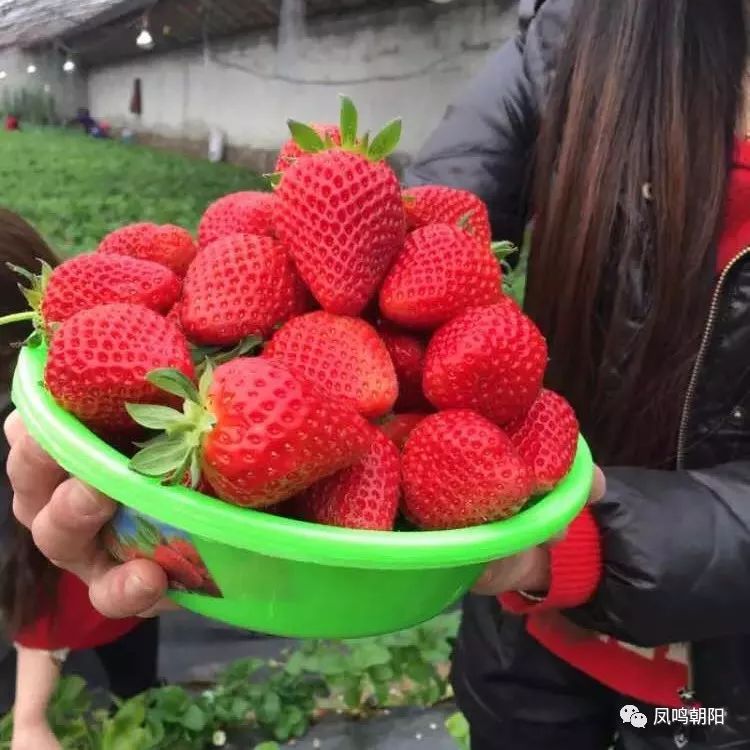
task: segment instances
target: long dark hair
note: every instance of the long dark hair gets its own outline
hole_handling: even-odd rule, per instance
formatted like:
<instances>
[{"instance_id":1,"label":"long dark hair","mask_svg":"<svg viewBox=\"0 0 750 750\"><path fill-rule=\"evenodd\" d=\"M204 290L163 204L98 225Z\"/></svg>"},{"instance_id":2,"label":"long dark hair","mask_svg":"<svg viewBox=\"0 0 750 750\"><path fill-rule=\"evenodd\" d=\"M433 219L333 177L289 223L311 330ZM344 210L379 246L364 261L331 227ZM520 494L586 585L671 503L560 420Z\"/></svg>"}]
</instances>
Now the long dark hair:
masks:
<instances>
[{"instance_id":1,"label":"long dark hair","mask_svg":"<svg viewBox=\"0 0 750 750\"><path fill-rule=\"evenodd\" d=\"M744 0L578 0L541 122L536 157L533 238L525 306L550 341L549 384L569 397L601 463L669 467L674 461L680 409L709 308L714 273L715 245L722 223L726 188L741 107L747 48Z\"/></svg>"},{"instance_id":2,"label":"long dark hair","mask_svg":"<svg viewBox=\"0 0 750 750\"><path fill-rule=\"evenodd\" d=\"M57 569L43 557L34 544L30 532L14 519L10 513L4 534L2 555L0 559L0 613L4 627L12 634L35 617L51 596L57 581ZM27 223L14 213L0 208L0 317L29 307L18 287L20 278L7 267L8 262L36 273L40 268L40 260L54 266L57 262L57 258L39 234ZM0 392L7 395L19 342L23 341L31 332L28 324L20 323L0 327ZM4 473L0 480L5 483L0 496L9 500L11 493Z\"/></svg>"}]
</instances>

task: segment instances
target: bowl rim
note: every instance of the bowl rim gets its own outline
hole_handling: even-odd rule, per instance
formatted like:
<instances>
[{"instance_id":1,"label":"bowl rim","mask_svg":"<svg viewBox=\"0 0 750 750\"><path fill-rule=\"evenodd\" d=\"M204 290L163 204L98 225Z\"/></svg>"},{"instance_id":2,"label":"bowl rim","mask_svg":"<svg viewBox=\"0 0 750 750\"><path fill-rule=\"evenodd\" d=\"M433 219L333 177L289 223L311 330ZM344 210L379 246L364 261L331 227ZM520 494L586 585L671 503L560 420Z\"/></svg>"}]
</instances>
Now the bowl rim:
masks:
<instances>
[{"instance_id":1,"label":"bowl rim","mask_svg":"<svg viewBox=\"0 0 750 750\"><path fill-rule=\"evenodd\" d=\"M128 468L128 459L60 407L43 385L46 349L45 345L26 346L21 350L13 380L12 399L31 435L67 472L137 512L200 537L270 557L338 567L391 570L434 569L476 565L513 554L545 542L563 531L586 503L591 487L593 463L589 447L580 435L575 461L567 477L548 495L538 498L510 519L464 529L441 531L365 531L319 525L234 506L183 487L165 487L154 479L137 474Z\"/></svg>"}]
</instances>

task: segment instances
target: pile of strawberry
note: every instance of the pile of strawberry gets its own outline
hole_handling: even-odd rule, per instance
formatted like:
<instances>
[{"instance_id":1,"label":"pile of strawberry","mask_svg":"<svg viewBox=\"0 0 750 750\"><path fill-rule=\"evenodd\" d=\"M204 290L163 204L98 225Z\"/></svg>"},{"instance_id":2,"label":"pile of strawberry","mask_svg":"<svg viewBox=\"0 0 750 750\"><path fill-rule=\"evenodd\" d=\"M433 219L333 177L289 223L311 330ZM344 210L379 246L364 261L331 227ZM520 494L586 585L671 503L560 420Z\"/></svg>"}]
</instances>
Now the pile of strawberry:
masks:
<instances>
[{"instance_id":1,"label":"pile of strawberry","mask_svg":"<svg viewBox=\"0 0 750 750\"><path fill-rule=\"evenodd\" d=\"M130 457L133 470L169 483L187 484L230 503L320 523L354 528L392 530L399 514L420 529L459 528L505 518L520 509L531 496L551 490L568 472L576 451L578 424L568 403L542 386L548 351L540 331L502 291L501 266L492 249L487 209L477 197L460 190L428 185L404 191L385 159L396 147L402 126L395 120L373 138L358 133L356 109L344 97L340 126L308 126L290 121L293 138L281 151L271 193L245 192L225 196L209 207L200 224L197 243L183 228L142 223L124 227L105 237L97 251L47 269L26 293L36 312L37 329L49 339L45 386L60 405Z\"/></svg>"}]
</instances>

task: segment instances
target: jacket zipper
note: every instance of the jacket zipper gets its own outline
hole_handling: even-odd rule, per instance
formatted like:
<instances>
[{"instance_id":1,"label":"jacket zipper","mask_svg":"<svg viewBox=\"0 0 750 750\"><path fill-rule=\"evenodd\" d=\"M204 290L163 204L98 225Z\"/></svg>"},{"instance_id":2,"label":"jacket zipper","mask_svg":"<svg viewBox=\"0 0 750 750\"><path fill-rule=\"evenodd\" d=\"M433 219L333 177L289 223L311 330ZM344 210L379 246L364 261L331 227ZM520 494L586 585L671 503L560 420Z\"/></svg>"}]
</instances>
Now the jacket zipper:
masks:
<instances>
[{"instance_id":1,"label":"jacket zipper","mask_svg":"<svg viewBox=\"0 0 750 750\"><path fill-rule=\"evenodd\" d=\"M700 346L692 371L686 394L680 421L677 445L676 467L679 471L684 469L686 449L687 432L699 376L703 365L714 330L718 313L720 299L727 276L735 265L750 253L750 245L735 256L731 262L724 268L716 284ZM694 674L692 652L692 644L688 643L688 683L685 690L681 692L684 702L690 702L694 700Z\"/></svg>"}]
</instances>

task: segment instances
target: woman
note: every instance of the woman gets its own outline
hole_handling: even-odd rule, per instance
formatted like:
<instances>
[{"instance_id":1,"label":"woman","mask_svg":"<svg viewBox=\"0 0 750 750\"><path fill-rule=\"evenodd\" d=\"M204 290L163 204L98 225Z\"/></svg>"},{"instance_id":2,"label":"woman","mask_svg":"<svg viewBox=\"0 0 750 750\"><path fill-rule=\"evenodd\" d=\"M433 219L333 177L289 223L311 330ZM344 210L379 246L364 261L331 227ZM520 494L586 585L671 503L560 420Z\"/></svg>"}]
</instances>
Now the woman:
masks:
<instances>
[{"instance_id":1,"label":"woman","mask_svg":"<svg viewBox=\"0 0 750 750\"><path fill-rule=\"evenodd\" d=\"M750 747L750 642L743 635L750 621L750 431L745 420L747 374L750 370L750 263L745 163L750 164L743 123L746 23L742 0L546 0L518 38L506 46L449 114L411 173L411 182L442 182L473 190L489 202L496 238L519 240L533 213L534 226L527 306L551 341L551 385L572 400L600 463L606 467L607 492L573 523L564 541L492 565L465 609L454 674L457 696L471 723L474 750L604 750L615 741L621 749ZM94 539L114 505L60 472L29 438L15 415L6 426L13 448L9 465L16 491L16 514L29 526L44 553L86 576L96 606L112 617L153 610L164 593L164 574L144 560L114 567ZM695 711L694 726L656 723L655 707L688 711L696 698L714 713ZM23 468L22 458L35 462L35 476Z\"/></svg>"},{"instance_id":2,"label":"woman","mask_svg":"<svg viewBox=\"0 0 750 750\"><path fill-rule=\"evenodd\" d=\"M740 0L612 0L546 1L524 34L507 46L446 118L413 169L412 182L444 182L475 191L490 204L496 237L519 239L532 212L535 222L525 307L550 340L550 385L570 398L601 465L634 467L607 470L607 496L574 522L565 541L551 549L551 566L529 576L543 579L547 597L503 596L504 614L489 597L473 597L466 603L454 674L457 695L471 721L475 748L606 748L619 729L621 747L750 747L750 588L750 423L747 416L750 331L750 157L747 72L747 5ZM687 709L696 695L704 707L728 711L710 715L684 712L693 724L656 723L655 706ZM646 716L650 729L628 721L635 703Z\"/></svg>"},{"instance_id":3,"label":"woman","mask_svg":"<svg viewBox=\"0 0 750 750\"><path fill-rule=\"evenodd\" d=\"M11 498L10 486L4 479L0 484L3 523L2 554L0 560L0 614L4 628L15 643L17 653L13 748L40 750L60 747L46 723L46 706L57 681L62 662L68 651L95 648L108 674L112 691L124 699L155 685L156 679L156 661L158 641L157 621L141 624L136 620L107 620L91 608L85 585L69 573L62 573L38 552L27 529L7 516ZM19 278L8 264L36 273L41 261L53 266L57 259L38 233L17 215L0 208L0 316L23 309L25 300L18 286ZM10 410L9 389L18 346L30 333L29 325L21 323L0 327L0 411L6 416ZM5 458L8 447L1 441L0 454ZM134 661L133 651L139 654Z\"/></svg>"}]
</instances>

